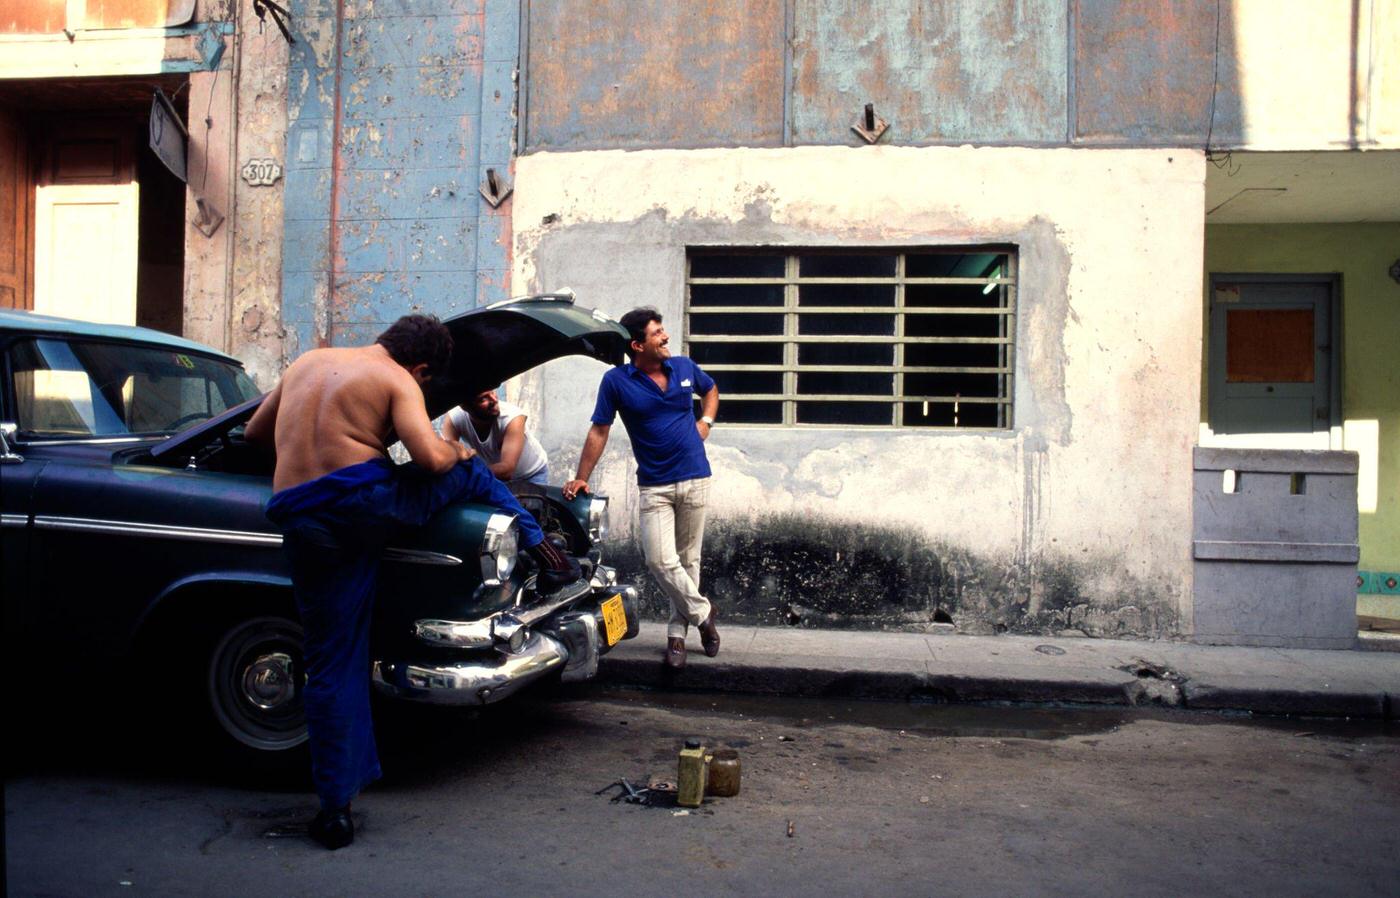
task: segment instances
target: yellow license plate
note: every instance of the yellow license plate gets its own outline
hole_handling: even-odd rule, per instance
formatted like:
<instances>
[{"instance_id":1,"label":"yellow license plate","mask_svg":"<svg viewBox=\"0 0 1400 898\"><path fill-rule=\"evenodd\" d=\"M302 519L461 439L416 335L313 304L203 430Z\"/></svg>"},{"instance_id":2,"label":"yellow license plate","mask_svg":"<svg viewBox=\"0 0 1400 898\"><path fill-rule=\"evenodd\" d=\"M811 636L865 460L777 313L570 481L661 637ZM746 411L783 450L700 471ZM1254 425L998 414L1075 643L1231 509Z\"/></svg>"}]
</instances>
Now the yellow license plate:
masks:
<instances>
[{"instance_id":1,"label":"yellow license plate","mask_svg":"<svg viewBox=\"0 0 1400 898\"><path fill-rule=\"evenodd\" d=\"M608 646L612 646L622 639L627 630L627 622L622 598L620 594L616 594L602 603L601 608L603 615L606 642Z\"/></svg>"}]
</instances>

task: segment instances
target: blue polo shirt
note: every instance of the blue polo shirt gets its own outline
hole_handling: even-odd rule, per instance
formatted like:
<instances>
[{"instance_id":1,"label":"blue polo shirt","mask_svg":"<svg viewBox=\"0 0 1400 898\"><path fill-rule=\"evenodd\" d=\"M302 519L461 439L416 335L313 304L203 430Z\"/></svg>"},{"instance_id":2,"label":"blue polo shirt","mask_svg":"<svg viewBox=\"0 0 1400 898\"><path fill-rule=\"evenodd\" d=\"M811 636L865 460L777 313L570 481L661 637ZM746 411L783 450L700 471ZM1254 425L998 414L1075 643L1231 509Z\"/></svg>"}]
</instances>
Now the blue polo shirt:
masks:
<instances>
[{"instance_id":1,"label":"blue polo shirt","mask_svg":"<svg viewBox=\"0 0 1400 898\"><path fill-rule=\"evenodd\" d=\"M711 472L693 412L693 395L705 395L714 385L714 380L688 357L675 356L661 364L668 375L668 386L664 393L651 378L630 362L607 371L601 381L592 422L599 425L612 425L615 415L620 414L628 432L638 467L638 483L642 486L658 486L708 476Z\"/></svg>"}]
</instances>

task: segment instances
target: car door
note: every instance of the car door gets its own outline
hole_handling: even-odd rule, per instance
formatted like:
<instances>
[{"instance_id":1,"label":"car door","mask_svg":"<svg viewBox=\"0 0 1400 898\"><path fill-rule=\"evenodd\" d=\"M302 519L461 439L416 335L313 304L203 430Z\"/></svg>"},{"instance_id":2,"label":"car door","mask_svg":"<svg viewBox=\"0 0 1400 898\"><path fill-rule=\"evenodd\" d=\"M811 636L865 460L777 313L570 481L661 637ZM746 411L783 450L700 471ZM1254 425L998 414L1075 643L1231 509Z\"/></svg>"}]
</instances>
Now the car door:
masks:
<instances>
[{"instance_id":1,"label":"car door","mask_svg":"<svg viewBox=\"0 0 1400 898\"><path fill-rule=\"evenodd\" d=\"M163 433L195 415L208 417L207 394L217 382L224 407L252 393L252 384L239 385L233 367L171 347L48 334L17 342L8 354L22 432L29 437L26 462L45 459L29 486L28 575L34 587L26 612L30 625L101 656L120 654L158 598L191 583L275 578L281 562L280 541L260 510L271 488L267 478L208 471L191 462L171 467L149 463L150 449Z\"/></svg>"},{"instance_id":2,"label":"car door","mask_svg":"<svg viewBox=\"0 0 1400 898\"><path fill-rule=\"evenodd\" d=\"M4 432L4 446L0 448L0 591L4 596L4 620L7 648L13 649L22 644L28 624L31 526L32 493L44 461L27 454L17 442L15 413L8 355L9 343L0 338L0 368L4 373L4 389L0 391L0 426Z\"/></svg>"},{"instance_id":3,"label":"car door","mask_svg":"<svg viewBox=\"0 0 1400 898\"><path fill-rule=\"evenodd\" d=\"M52 463L45 468L34 490L33 575L47 594L63 601L45 603L43 624L109 656L125 652L129 638L159 597L193 584L256 580L284 582L281 541L261 510L271 490L267 478L123 462L110 456L87 463Z\"/></svg>"}]
</instances>

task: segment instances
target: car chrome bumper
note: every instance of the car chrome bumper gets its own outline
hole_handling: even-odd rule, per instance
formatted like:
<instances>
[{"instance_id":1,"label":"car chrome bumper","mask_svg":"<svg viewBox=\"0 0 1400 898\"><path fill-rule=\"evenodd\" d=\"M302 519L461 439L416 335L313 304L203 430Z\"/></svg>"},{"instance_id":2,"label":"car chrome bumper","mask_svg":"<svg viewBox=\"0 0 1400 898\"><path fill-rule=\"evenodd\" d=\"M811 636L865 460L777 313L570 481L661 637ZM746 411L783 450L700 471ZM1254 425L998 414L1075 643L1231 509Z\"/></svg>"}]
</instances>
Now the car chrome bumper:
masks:
<instances>
[{"instance_id":1,"label":"car chrome bumper","mask_svg":"<svg viewBox=\"0 0 1400 898\"><path fill-rule=\"evenodd\" d=\"M636 635L639 626L637 590L629 585L593 591L593 602L584 602L569 611L539 622L538 629L531 629L517 651L482 651L460 660L441 663L415 663L410 661L376 660L372 679L379 690L401 699L438 704L463 705L483 705L493 703L550 674L559 673L565 681L587 680L596 674L600 656L610 650L603 633L600 606L610 595L622 594L627 623L626 639Z\"/></svg>"},{"instance_id":2,"label":"car chrome bumper","mask_svg":"<svg viewBox=\"0 0 1400 898\"><path fill-rule=\"evenodd\" d=\"M563 668L568 660L568 651L560 641L540 633L531 633L517 654L497 653L445 664L419 664L389 661L375 661L372 680L380 690L400 698L441 704L482 705L498 701L551 672Z\"/></svg>"}]
</instances>

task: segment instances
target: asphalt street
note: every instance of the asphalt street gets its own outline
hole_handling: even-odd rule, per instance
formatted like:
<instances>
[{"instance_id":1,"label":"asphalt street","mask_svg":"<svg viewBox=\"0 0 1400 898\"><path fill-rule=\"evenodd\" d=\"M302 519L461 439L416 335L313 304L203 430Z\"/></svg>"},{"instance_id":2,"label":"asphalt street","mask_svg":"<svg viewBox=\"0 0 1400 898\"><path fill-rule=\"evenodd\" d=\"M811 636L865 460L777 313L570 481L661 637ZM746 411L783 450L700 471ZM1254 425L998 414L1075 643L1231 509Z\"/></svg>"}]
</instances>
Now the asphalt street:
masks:
<instances>
[{"instance_id":1,"label":"asphalt street","mask_svg":"<svg viewBox=\"0 0 1400 898\"><path fill-rule=\"evenodd\" d=\"M1400 736L1394 723L1255 719L1170 710L980 707L707 695L662 695L591 687L522 699L478 714L429 709L392 710L380 718L386 777L355 802L358 841L332 854L293 833L315 804L298 776L281 783L250 771L221 768L190 744L156 737L114 709L45 722L25 730L27 750L7 760L5 823L8 892L14 896L251 895L609 895L638 893L732 895L1134 894L1394 895L1400 878ZM683 814L662 797L658 807L627 804L594 793L619 779L675 778L675 754L685 736L739 749L742 791Z\"/></svg>"}]
</instances>

